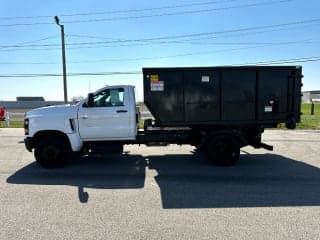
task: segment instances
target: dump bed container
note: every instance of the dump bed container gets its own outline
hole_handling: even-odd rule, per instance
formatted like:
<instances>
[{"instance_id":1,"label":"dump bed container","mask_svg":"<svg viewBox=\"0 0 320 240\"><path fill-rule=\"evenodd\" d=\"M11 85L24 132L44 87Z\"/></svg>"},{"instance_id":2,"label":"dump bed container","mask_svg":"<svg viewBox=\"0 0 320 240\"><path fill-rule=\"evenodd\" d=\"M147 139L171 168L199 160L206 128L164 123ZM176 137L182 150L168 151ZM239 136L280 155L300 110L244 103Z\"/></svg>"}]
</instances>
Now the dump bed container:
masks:
<instances>
[{"instance_id":1,"label":"dump bed container","mask_svg":"<svg viewBox=\"0 0 320 240\"><path fill-rule=\"evenodd\" d=\"M144 100L145 104L160 125L167 126L188 126L246 124L260 124L266 127L273 127L279 123L286 123L288 128L295 128L295 123L300 122L300 116L302 67L298 66L247 66L245 67L207 67L173 68L143 68L144 88Z\"/></svg>"}]
</instances>

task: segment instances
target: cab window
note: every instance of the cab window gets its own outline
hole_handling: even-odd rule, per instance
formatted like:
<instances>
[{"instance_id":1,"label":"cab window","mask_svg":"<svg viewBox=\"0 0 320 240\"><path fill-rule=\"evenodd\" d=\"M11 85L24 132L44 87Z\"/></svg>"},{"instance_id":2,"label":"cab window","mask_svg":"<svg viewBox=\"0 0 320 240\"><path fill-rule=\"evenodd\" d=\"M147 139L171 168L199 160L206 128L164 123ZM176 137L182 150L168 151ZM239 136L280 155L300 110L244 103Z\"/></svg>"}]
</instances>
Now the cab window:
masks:
<instances>
[{"instance_id":1,"label":"cab window","mask_svg":"<svg viewBox=\"0 0 320 240\"><path fill-rule=\"evenodd\" d=\"M106 89L101 91L94 95L94 107L109 107L120 106L124 106L124 89L122 88L114 88L110 89Z\"/></svg>"}]
</instances>

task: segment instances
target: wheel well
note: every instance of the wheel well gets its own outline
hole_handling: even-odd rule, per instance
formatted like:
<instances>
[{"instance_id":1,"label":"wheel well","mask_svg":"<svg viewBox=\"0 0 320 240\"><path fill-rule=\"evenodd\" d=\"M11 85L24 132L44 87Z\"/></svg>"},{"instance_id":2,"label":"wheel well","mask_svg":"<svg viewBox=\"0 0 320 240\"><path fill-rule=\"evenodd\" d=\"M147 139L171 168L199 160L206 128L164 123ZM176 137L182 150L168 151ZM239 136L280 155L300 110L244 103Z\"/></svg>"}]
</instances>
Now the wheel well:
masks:
<instances>
[{"instance_id":1,"label":"wheel well","mask_svg":"<svg viewBox=\"0 0 320 240\"><path fill-rule=\"evenodd\" d=\"M39 138L46 137L58 137L64 140L68 145L71 149L71 145L68 136L64 133L59 131L53 130L43 130L45 131L40 131L35 134L33 138L33 146L35 146L35 145L39 139Z\"/></svg>"}]
</instances>

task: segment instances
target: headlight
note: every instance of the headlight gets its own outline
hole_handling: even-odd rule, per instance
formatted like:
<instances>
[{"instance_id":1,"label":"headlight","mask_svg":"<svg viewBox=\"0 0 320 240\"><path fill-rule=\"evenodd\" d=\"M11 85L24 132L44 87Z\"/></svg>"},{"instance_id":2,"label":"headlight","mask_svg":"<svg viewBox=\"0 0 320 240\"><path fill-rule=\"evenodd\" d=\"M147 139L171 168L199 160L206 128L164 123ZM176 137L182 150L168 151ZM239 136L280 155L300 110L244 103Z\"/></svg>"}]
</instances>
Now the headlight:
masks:
<instances>
[{"instance_id":1,"label":"headlight","mask_svg":"<svg viewBox=\"0 0 320 240\"><path fill-rule=\"evenodd\" d=\"M29 119L24 119L24 129L25 135L28 135L29 133Z\"/></svg>"}]
</instances>

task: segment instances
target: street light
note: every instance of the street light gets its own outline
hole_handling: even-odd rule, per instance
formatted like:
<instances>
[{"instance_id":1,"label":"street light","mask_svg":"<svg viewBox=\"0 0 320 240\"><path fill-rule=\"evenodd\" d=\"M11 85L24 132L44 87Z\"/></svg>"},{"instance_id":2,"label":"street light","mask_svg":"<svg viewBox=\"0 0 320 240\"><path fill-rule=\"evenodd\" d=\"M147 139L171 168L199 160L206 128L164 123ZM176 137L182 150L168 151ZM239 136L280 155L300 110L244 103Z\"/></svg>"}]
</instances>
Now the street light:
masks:
<instances>
[{"instance_id":1,"label":"street light","mask_svg":"<svg viewBox=\"0 0 320 240\"><path fill-rule=\"evenodd\" d=\"M67 103L68 103L67 90L67 84L66 67L66 63L65 48L64 29L64 25L60 24L58 16L55 16L54 18L55 22L59 27L60 25L61 35L62 52L62 56L63 72L63 77L64 95L64 102Z\"/></svg>"}]
</instances>

